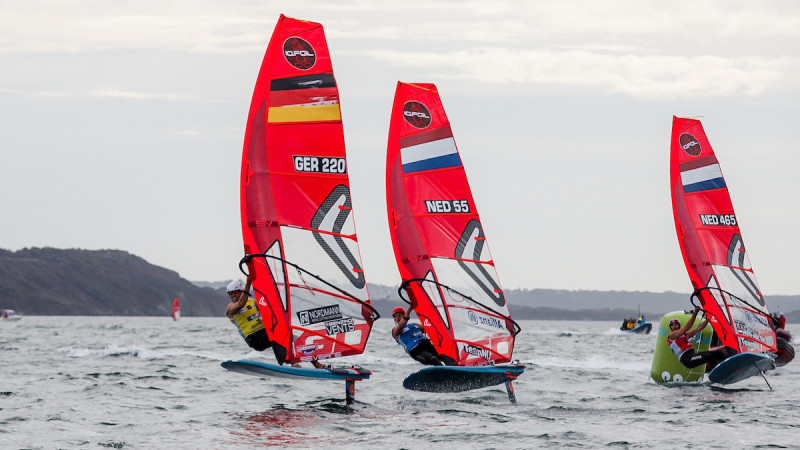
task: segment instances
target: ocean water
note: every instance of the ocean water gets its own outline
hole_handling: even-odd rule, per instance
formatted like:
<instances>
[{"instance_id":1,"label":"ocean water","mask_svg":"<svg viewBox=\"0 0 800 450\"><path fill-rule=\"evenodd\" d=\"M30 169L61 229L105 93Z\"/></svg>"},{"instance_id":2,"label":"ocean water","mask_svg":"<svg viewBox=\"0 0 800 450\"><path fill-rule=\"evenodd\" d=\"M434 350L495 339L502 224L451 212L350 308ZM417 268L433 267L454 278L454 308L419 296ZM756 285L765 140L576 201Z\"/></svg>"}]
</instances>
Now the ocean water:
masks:
<instances>
[{"instance_id":1,"label":"ocean water","mask_svg":"<svg viewBox=\"0 0 800 450\"><path fill-rule=\"evenodd\" d=\"M344 405L344 382L267 379L222 370L220 361L245 358L271 361L272 354L250 351L226 318L183 318L177 323L166 317L25 317L17 323L0 322L0 448L251 448L259 445L298 448L515 448L566 447L589 448L800 448L800 365L797 361L767 375L774 391L759 376L725 388L701 384L663 387L648 378L656 335L628 335L617 331L617 322L523 321L514 355L529 367L515 383L518 404L510 404L503 386L454 394L429 394L402 389L403 377L422 367L406 356L389 335L391 320L377 321L366 354L338 360L339 365L359 364L374 371L371 380L356 383L356 403L351 408Z\"/></svg>"}]
</instances>

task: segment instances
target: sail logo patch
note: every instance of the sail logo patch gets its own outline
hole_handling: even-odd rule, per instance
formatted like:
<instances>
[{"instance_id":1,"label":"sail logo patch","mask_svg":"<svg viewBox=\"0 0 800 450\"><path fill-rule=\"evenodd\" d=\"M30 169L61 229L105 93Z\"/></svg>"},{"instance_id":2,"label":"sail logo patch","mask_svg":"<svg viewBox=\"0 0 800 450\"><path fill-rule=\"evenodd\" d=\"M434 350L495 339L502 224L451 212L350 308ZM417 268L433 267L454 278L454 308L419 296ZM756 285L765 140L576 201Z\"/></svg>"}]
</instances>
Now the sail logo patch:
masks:
<instances>
[{"instance_id":1,"label":"sail logo patch","mask_svg":"<svg viewBox=\"0 0 800 450\"><path fill-rule=\"evenodd\" d=\"M680 165L680 173L682 185L685 193L697 192L717 189L726 188L726 184L722 175L718 161L714 155L708 155L708 156L689 161Z\"/></svg>"},{"instance_id":2,"label":"sail logo patch","mask_svg":"<svg viewBox=\"0 0 800 450\"><path fill-rule=\"evenodd\" d=\"M400 139L401 159L403 173L410 173L461 166L461 162L450 127L446 126L410 135Z\"/></svg>"},{"instance_id":3,"label":"sail logo patch","mask_svg":"<svg viewBox=\"0 0 800 450\"><path fill-rule=\"evenodd\" d=\"M708 226L736 226L737 224L736 219L734 214L700 214L699 216L702 224Z\"/></svg>"},{"instance_id":4,"label":"sail logo patch","mask_svg":"<svg viewBox=\"0 0 800 450\"><path fill-rule=\"evenodd\" d=\"M336 186L322 203L312 219L310 226L314 230L321 230L312 232L315 239L339 269L347 278L354 287L361 289L366 285L364 274L359 261L353 254L341 234L346 222L351 214L352 206L348 187L340 184Z\"/></svg>"},{"instance_id":5,"label":"sail logo patch","mask_svg":"<svg viewBox=\"0 0 800 450\"><path fill-rule=\"evenodd\" d=\"M409 124L416 128L423 129L429 127L432 121L432 117L427 107L422 103L415 101L409 101L404 104L403 111L403 117Z\"/></svg>"},{"instance_id":6,"label":"sail logo patch","mask_svg":"<svg viewBox=\"0 0 800 450\"><path fill-rule=\"evenodd\" d=\"M333 305L329 306L306 310L297 312L297 316L301 326L306 326L317 323L325 322L334 319L339 319L343 316L340 311L339 305Z\"/></svg>"},{"instance_id":7,"label":"sail logo patch","mask_svg":"<svg viewBox=\"0 0 800 450\"><path fill-rule=\"evenodd\" d=\"M326 332L329 335L333 335L355 331L355 327L354 322L352 318L345 318L343 319L335 320L333 321L325 322Z\"/></svg>"},{"instance_id":8,"label":"sail logo patch","mask_svg":"<svg viewBox=\"0 0 800 450\"><path fill-rule=\"evenodd\" d=\"M322 348L324 346L320 345L313 344L311 345L305 345L297 347L297 350L301 353L305 355L310 355L317 351L317 350Z\"/></svg>"},{"instance_id":9,"label":"sail logo patch","mask_svg":"<svg viewBox=\"0 0 800 450\"><path fill-rule=\"evenodd\" d=\"M490 274L484 266L489 264L480 263L475 261L482 261L483 250L485 243L485 237L480 222L472 218L467 224L456 246L453 256L458 259L458 264L469 276L498 307L506 307L506 301L503 292L495 278Z\"/></svg>"},{"instance_id":10,"label":"sail logo patch","mask_svg":"<svg viewBox=\"0 0 800 450\"><path fill-rule=\"evenodd\" d=\"M301 70L309 70L315 65L316 57L313 47L306 41L297 37L291 37L284 42L283 51L285 57L288 63L294 67Z\"/></svg>"},{"instance_id":11,"label":"sail logo patch","mask_svg":"<svg viewBox=\"0 0 800 450\"><path fill-rule=\"evenodd\" d=\"M487 349L480 347L467 344L464 347L464 351L470 355L482 358L489 360L491 359L491 352Z\"/></svg>"},{"instance_id":12,"label":"sail logo patch","mask_svg":"<svg viewBox=\"0 0 800 450\"><path fill-rule=\"evenodd\" d=\"M293 156L295 171L298 172L324 173L341 174L346 174L346 159L342 157L328 157L302 156L297 155Z\"/></svg>"},{"instance_id":13,"label":"sail logo patch","mask_svg":"<svg viewBox=\"0 0 800 450\"><path fill-rule=\"evenodd\" d=\"M701 155L702 149L699 143L695 137L687 133L682 133L679 138L679 142L682 148L685 152L691 156L695 157Z\"/></svg>"},{"instance_id":14,"label":"sail logo patch","mask_svg":"<svg viewBox=\"0 0 800 450\"><path fill-rule=\"evenodd\" d=\"M304 75L270 80L270 86L268 115L267 119L268 123L287 123L325 121L336 121L341 120L338 91L332 73L320 73L312 75Z\"/></svg>"},{"instance_id":15,"label":"sail logo patch","mask_svg":"<svg viewBox=\"0 0 800 450\"><path fill-rule=\"evenodd\" d=\"M468 200L425 200L424 202L428 213L471 213Z\"/></svg>"},{"instance_id":16,"label":"sail logo patch","mask_svg":"<svg viewBox=\"0 0 800 450\"><path fill-rule=\"evenodd\" d=\"M503 322L496 318L477 314L473 311L469 311L468 316L471 322L476 325L481 325L491 327L491 328L502 329L504 328Z\"/></svg>"}]
</instances>

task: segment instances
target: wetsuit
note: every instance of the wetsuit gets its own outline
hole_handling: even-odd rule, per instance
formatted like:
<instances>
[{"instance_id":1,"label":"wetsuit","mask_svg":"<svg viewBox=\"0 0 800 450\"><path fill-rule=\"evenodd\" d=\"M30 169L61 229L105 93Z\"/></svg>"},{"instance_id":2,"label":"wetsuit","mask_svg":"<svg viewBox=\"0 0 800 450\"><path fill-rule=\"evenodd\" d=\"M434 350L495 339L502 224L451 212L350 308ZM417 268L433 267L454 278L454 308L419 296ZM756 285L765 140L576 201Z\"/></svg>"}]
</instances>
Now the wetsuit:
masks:
<instances>
[{"instance_id":1,"label":"wetsuit","mask_svg":"<svg viewBox=\"0 0 800 450\"><path fill-rule=\"evenodd\" d=\"M417 324L406 324L402 329L397 339L397 343L404 347L405 351L414 359L419 362L426 365L445 365L438 357L438 354L430 341L425 335L424 331Z\"/></svg>"},{"instance_id":2,"label":"wetsuit","mask_svg":"<svg viewBox=\"0 0 800 450\"><path fill-rule=\"evenodd\" d=\"M268 337L259 312L252 297L248 299L244 306L229 320L236 325L239 332L249 346L257 351L262 351L270 347L271 343Z\"/></svg>"},{"instance_id":3,"label":"wetsuit","mask_svg":"<svg viewBox=\"0 0 800 450\"><path fill-rule=\"evenodd\" d=\"M667 338L670 348L682 364L688 368L693 368L705 364L711 364L712 367L736 353L733 349L726 347L718 349L696 353L685 333L674 340Z\"/></svg>"}]
</instances>

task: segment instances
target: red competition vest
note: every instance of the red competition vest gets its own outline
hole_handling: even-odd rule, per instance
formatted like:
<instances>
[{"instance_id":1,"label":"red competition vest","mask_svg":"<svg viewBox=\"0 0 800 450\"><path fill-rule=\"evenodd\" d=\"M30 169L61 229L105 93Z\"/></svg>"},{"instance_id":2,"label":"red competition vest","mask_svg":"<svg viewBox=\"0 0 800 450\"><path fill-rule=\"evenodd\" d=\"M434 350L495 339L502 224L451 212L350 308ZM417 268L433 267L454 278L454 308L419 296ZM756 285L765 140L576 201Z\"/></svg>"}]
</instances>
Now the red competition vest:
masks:
<instances>
[{"instance_id":1,"label":"red competition vest","mask_svg":"<svg viewBox=\"0 0 800 450\"><path fill-rule=\"evenodd\" d=\"M688 337L684 334L678 337L674 340L670 340L668 337L668 341L670 348L679 360L684 352L694 347L688 342Z\"/></svg>"}]
</instances>

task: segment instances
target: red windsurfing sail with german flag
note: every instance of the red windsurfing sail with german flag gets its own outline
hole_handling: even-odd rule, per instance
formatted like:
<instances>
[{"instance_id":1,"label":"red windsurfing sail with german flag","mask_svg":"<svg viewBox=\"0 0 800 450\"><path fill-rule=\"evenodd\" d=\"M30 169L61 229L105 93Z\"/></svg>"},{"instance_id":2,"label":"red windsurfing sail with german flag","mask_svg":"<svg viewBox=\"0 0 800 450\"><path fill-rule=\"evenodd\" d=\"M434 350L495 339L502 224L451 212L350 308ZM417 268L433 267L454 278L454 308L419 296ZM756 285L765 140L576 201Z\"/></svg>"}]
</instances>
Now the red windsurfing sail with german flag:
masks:
<instances>
[{"instance_id":1,"label":"red windsurfing sail with german flag","mask_svg":"<svg viewBox=\"0 0 800 450\"><path fill-rule=\"evenodd\" d=\"M700 121L674 117L672 131L670 173L673 208L677 234L686 267L696 294L722 344L742 352L776 352L776 335L771 326L771 318L749 260L726 184L717 159Z\"/></svg>"},{"instance_id":2,"label":"red windsurfing sail with german flag","mask_svg":"<svg viewBox=\"0 0 800 450\"><path fill-rule=\"evenodd\" d=\"M507 302L499 281L465 172L455 143L450 125L435 85L398 83L391 115L387 157L387 201L389 225L396 259L403 281L401 290L405 289L429 338L443 359L452 365L471 366L511 361L515 337L520 329L510 316Z\"/></svg>"},{"instance_id":3,"label":"red windsurfing sail with german flag","mask_svg":"<svg viewBox=\"0 0 800 450\"><path fill-rule=\"evenodd\" d=\"M379 317L371 305L361 262L353 215L338 92L323 28L319 23L297 20L281 15L269 43L256 83L247 123L241 171L241 212L244 247L258 307L279 363L318 360L363 353L374 320Z\"/></svg>"}]
</instances>

